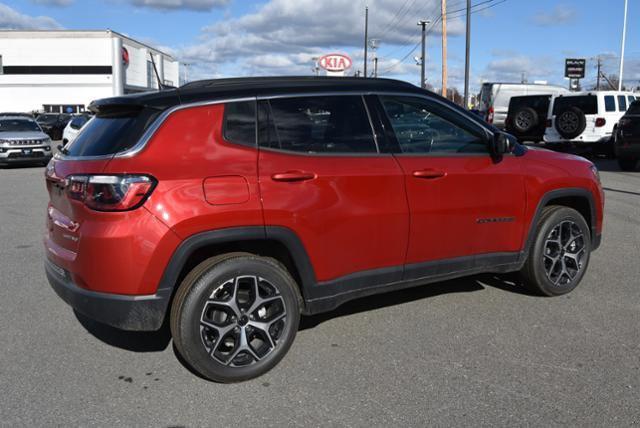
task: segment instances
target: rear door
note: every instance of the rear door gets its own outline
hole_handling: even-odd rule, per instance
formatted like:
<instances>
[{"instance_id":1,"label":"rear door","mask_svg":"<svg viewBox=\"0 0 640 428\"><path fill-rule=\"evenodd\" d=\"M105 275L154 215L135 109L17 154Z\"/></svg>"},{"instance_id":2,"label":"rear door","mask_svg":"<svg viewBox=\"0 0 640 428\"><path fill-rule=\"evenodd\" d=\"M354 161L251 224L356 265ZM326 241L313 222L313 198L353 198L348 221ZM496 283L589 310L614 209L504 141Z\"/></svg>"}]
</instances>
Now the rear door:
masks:
<instances>
[{"instance_id":1,"label":"rear door","mask_svg":"<svg viewBox=\"0 0 640 428\"><path fill-rule=\"evenodd\" d=\"M363 97L358 95L310 96L263 100L259 102L259 179L266 226L283 226L295 232L301 240L310 258L319 282L326 282L359 272L385 268L379 271L387 283L401 278L408 237L408 211L402 171L391 154L380 154Z\"/></svg>"},{"instance_id":2,"label":"rear door","mask_svg":"<svg viewBox=\"0 0 640 428\"><path fill-rule=\"evenodd\" d=\"M397 146L396 158L403 169L410 209L410 233L407 257L406 278L421 275L419 263L457 259L459 266L472 267L479 254L516 253L520 250L524 219L525 194L521 170L522 159L510 154L497 162L490 157L486 143L487 136L483 128L443 103L416 96L379 96L381 106L386 114L386 127L391 130Z\"/></svg>"}]
</instances>

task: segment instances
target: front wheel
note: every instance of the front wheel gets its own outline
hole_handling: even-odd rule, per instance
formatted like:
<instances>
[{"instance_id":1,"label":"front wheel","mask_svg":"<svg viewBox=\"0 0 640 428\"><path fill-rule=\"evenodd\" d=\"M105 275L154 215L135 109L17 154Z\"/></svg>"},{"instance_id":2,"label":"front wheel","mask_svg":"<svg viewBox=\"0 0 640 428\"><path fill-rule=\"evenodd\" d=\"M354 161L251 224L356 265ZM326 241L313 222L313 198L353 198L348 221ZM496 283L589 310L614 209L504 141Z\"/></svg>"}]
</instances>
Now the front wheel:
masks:
<instances>
[{"instance_id":1,"label":"front wheel","mask_svg":"<svg viewBox=\"0 0 640 428\"><path fill-rule=\"evenodd\" d=\"M208 379L220 382L236 382L246 380L262 375L275 366L284 356L290 347L297 332L300 315L300 299L295 281L283 266L274 259L243 253L235 253L211 258L198 265L185 277L176 294L171 311L171 331L175 346L180 354L193 369Z\"/></svg>"},{"instance_id":2,"label":"front wheel","mask_svg":"<svg viewBox=\"0 0 640 428\"><path fill-rule=\"evenodd\" d=\"M561 206L549 206L544 208L536 228L535 234L527 260L521 271L525 286L535 293L550 296L562 295L571 291L578 285L585 273L589 262L591 249L590 230L586 222L580 213L573 209Z\"/></svg>"}]
</instances>

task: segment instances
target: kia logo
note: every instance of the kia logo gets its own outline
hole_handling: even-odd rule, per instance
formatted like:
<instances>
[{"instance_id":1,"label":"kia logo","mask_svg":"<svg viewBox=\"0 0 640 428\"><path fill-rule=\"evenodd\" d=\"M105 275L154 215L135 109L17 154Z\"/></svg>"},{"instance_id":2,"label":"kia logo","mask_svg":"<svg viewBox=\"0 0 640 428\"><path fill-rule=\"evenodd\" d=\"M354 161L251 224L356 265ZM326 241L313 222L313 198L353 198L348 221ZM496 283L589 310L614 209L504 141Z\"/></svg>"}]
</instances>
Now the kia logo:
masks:
<instances>
[{"instance_id":1,"label":"kia logo","mask_svg":"<svg viewBox=\"0 0 640 428\"><path fill-rule=\"evenodd\" d=\"M327 71L332 72L338 72L346 70L352 66L352 61L350 57L346 55L340 54L330 54L322 56L318 60L318 65Z\"/></svg>"}]
</instances>

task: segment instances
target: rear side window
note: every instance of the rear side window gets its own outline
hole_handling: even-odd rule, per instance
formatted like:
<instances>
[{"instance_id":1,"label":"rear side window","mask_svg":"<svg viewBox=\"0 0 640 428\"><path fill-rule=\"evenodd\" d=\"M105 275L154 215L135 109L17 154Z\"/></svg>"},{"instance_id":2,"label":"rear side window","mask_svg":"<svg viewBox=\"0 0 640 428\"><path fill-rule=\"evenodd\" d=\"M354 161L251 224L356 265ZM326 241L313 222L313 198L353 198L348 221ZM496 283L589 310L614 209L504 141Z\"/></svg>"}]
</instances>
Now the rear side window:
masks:
<instances>
[{"instance_id":1,"label":"rear side window","mask_svg":"<svg viewBox=\"0 0 640 428\"><path fill-rule=\"evenodd\" d=\"M224 134L224 139L229 142L251 146L255 146L256 142L256 110L255 101L247 101L245 102L233 102L225 105Z\"/></svg>"},{"instance_id":2,"label":"rear side window","mask_svg":"<svg viewBox=\"0 0 640 428\"><path fill-rule=\"evenodd\" d=\"M608 112L614 112L616 109L615 100L614 96L608 95L604 97L605 107L605 111Z\"/></svg>"},{"instance_id":3,"label":"rear side window","mask_svg":"<svg viewBox=\"0 0 640 428\"><path fill-rule=\"evenodd\" d=\"M597 114L597 97L594 95L583 95L581 96L564 96L556 98L553 109L553 115L557 115L559 112L571 107L576 107L583 111L586 115L593 114Z\"/></svg>"},{"instance_id":4,"label":"rear side window","mask_svg":"<svg viewBox=\"0 0 640 428\"><path fill-rule=\"evenodd\" d=\"M619 95L618 97L619 111L626 111L627 105L626 101L626 97L623 95Z\"/></svg>"},{"instance_id":5,"label":"rear side window","mask_svg":"<svg viewBox=\"0 0 640 428\"><path fill-rule=\"evenodd\" d=\"M628 98L628 101L629 105L634 102L635 98L636 97L629 95L631 96L626 97Z\"/></svg>"},{"instance_id":6,"label":"rear side window","mask_svg":"<svg viewBox=\"0 0 640 428\"><path fill-rule=\"evenodd\" d=\"M83 127L82 131L75 140L66 147L66 155L73 156L96 156L111 155L128 149L134 146L142 136L150 123L155 119L160 112L155 110L145 109L141 111L116 113L112 112L108 115L98 115L91 120Z\"/></svg>"},{"instance_id":7,"label":"rear side window","mask_svg":"<svg viewBox=\"0 0 640 428\"><path fill-rule=\"evenodd\" d=\"M261 147L307 153L378 153L372 130L363 100L360 96L342 96L314 97L303 97L275 99L262 102L259 109L259 142Z\"/></svg>"}]
</instances>

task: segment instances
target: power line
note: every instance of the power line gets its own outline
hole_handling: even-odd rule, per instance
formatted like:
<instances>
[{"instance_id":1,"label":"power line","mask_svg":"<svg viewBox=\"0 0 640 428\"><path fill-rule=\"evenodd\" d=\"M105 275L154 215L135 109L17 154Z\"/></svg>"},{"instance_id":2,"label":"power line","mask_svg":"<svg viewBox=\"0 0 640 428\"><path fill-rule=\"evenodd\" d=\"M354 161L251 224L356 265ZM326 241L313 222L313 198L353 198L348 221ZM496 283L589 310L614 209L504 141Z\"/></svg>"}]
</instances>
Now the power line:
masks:
<instances>
[{"instance_id":1,"label":"power line","mask_svg":"<svg viewBox=\"0 0 640 428\"><path fill-rule=\"evenodd\" d=\"M471 14L486 10L499 5L506 2L508 0L501 0L496 2L496 0L486 0L472 6L471 9L472 9ZM404 57L398 62L387 68L378 74L382 75L386 74L397 67L401 64L414 53L416 49L421 45L419 40ZM445 13L448 18L454 18L459 16L450 16L450 14L454 14L458 12L462 11L466 14L466 9L460 9ZM431 25L427 31L427 34L442 19L442 13L438 18L433 21ZM489 4L483 8L477 9L476 7L484 4Z\"/></svg>"}]
</instances>

